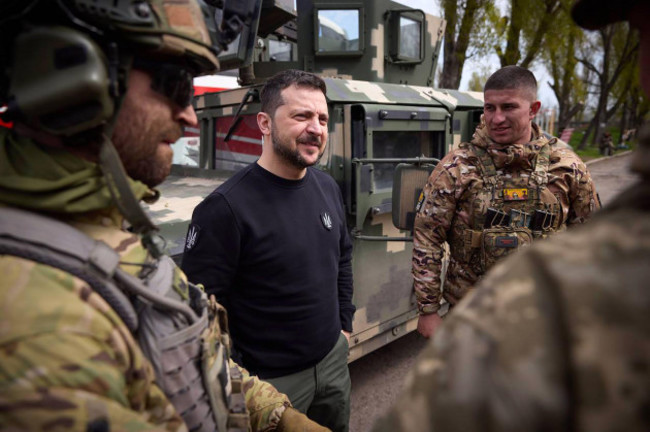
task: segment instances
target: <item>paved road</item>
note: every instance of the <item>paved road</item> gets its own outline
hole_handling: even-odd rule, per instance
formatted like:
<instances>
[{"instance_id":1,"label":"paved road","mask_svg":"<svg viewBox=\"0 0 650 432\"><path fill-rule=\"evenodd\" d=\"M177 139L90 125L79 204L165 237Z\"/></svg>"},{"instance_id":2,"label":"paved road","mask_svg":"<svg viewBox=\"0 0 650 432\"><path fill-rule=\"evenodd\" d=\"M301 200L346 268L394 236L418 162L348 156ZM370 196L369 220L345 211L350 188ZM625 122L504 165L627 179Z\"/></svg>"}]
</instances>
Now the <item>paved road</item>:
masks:
<instances>
[{"instance_id":1,"label":"paved road","mask_svg":"<svg viewBox=\"0 0 650 432\"><path fill-rule=\"evenodd\" d=\"M425 339L414 332L350 364L350 371L352 382L350 432L364 432L369 431L374 423L398 397L405 377L408 372L413 365L417 356L426 343ZM600 195L603 204L607 204L622 190L634 182L635 177L629 173L628 168L632 156L628 153L608 158L599 159L588 162L588 166Z\"/></svg>"},{"instance_id":2,"label":"paved road","mask_svg":"<svg viewBox=\"0 0 650 432\"><path fill-rule=\"evenodd\" d=\"M604 158L587 162L591 174L602 202L604 205L611 201L615 196L634 182L636 177L628 169L634 155L628 152L608 158Z\"/></svg>"}]
</instances>

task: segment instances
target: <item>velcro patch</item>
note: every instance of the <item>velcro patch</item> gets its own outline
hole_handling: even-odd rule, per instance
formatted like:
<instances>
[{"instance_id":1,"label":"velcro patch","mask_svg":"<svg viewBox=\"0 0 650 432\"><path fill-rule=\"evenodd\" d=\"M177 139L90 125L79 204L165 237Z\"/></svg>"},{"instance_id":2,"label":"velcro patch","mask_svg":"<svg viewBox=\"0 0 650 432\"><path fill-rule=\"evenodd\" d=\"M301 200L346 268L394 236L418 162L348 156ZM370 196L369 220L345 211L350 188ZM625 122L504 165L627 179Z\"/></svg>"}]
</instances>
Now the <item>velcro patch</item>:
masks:
<instances>
[{"instance_id":1,"label":"velcro patch","mask_svg":"<svg viewBox=\"0 0 650 432\"><path fill-rule=\"evenodd\" d=\"M504 201L523 201L528 199L528 189L524 188L507 188L503 190L503 197Z\"/></svg>"},{"instance_id":2,"label":"velcro patch","mask_svg":"<svg viewBox=\"0 0 650 432\"><path fill-rule=\"evenodd\" d=\"M417 200L416 207L415 211L418 212L421 210L423 205L425 196L423 191L420 191L419 196Z\"/></svg>"},{"instance_id":3,"label":"velcro patch","mask_svg":"<svg viewBox=\"0 0 650 432\"><path fill-rule=\"evenodd\" d=\"M500 236L495 238L495 246L505 248L516 248L518 245L518 237L512 236L513 237L507 236Z\"/></svg>"}]
</instances>

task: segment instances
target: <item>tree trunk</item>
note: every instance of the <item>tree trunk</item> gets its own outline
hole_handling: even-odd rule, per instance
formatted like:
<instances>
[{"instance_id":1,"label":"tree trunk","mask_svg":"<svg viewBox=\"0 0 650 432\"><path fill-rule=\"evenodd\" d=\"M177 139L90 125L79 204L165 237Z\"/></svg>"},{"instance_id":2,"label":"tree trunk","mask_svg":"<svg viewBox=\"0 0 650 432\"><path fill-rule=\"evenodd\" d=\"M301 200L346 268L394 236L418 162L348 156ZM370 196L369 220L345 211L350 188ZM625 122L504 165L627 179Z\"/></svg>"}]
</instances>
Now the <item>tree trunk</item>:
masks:
<instances>
[{"instance_id":1,"label":"tree trunk","mask_svg":"<svg viewBox=\"0 0 650 432\"><path fill-rule=\"evenodd\" d=\"M565 26L561 27L566 32L561 35L554 34L553 36L562 38L562 42L555 51L549 47L550 69L553 79L553 83L548 83L555 95L558 102L559 113L558 118L558 134L570 125L571 119L583 109L584 105L583 101L576 101L578 97L574 88L575 72L577 61L575 57L576 51L576 43L578 36L574 28Z\"/></svg>"},{"instance_id":2,"label":"tree trunk","mask_svg":"<svg viewBox=\"0 0 650 432\"><path fill-rule=\"evenodd\" d=\"M590 122L585 133L578 146L579 151L580 150L584 150L587 146L587 142L590 135L597 121L597 116L594 116L594 117Z\"/></svg>"},{"instance_id":3,"label":"tree trunk","mask_svg":"<svg viewBox=\"0 0 650 432\"><path fill-rule=\"evenodd\" d=\"M601 125L606 124L609 119L614 115L619 105L625 97L630 85L629 81L618 97L618 99L612 108L608 110L608 101L609 95L624 69L634 58L635 54L638 49L638 42L634 42L632 31L628 27L625 42L620 52L616 52L612 44L614 38L615 32L620 30L621 28L614 25L598 31L603 52L602 57L602 63L599 69L593 64L585 60L580 60L584 65L596 73L598 80L599 99L594 120L595 133L592 143L601 143L603 129Z\"/></svg>"},{"instance_id":4,"label":"tree trunk","mask_svg":"<svg viewBox=\"0 0 650 432\"><path fill-rule=\"evenodd\" d=\"M569 126L572 119L578 112L584 108L584 106L581 102L570 107L568 107L566 103L565 105L560 107L561 110L559 114L558 125L558 133L560 133Z\"/></svg>"},{"instance_id":5,"label":"tree trunk","mask_svg":"<svg viewBox=\"0 0 650 432\"><path fill-rule=\"evenodd\" d=\"M551 26L554 21L557 14L560 9L560 2L557 0L545 0L545 10L540 13L542 17L537 28L533 39L527 48L526 55L519 65L524 68L528 68L532 62L537 56L542 46L542 43Z\"/></svg>"},{"instance_id":6,"label":"tree trunk","mask_svg":"<svg viewBox=\"0 0 650 432\"><path fill-rule=\"evenodd\" d=\"M620 135L619 133L619 138L617 143L619 146L624 143L623 142L623 136L625 131L628 127L627 128L628 108L628 101L624 102L623 107L621 111L621 117L619 125Z\"/></svg>"},{"instance_id":7,"label":"tree trunk","mask_svg":"<svg viewBox=\"0 0 650 432\"><path fill-rule=\"evenodd\" d=\"M467 0L458 29L457 25L459 17L459 10L458 2L449 0L444 0L442 6L447 24L445 33L443 68L439 86L443 88L458 89L460 85L463 70L470 41L470 36L479 6L484 3L480 0Z\"/></svg>"},{"instance_id":8,"label":"tree trunk","mask_svg":"<svg viewBox=\"0 0 650 432\"><path fill-rule=\"evenodd\" d=\"M500 56L501 68L510 65L516 65L521 57L519 45L520 45L520 37L523 21L522 13L524 5L522 0L511 0L511 6L509 24L507 34L507 41L505 53Z\"/></svg>"}]
</instances>

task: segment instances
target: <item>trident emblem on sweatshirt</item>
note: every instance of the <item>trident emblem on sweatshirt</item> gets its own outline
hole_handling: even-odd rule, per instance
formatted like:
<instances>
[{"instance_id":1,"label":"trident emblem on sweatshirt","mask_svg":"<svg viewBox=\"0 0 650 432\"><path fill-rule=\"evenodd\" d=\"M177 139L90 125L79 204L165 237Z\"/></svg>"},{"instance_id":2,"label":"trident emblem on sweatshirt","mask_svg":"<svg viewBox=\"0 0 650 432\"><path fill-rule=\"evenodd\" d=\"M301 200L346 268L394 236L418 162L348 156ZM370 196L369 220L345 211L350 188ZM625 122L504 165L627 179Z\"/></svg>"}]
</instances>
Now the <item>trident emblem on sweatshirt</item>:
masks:
<instances>
[{"instance_id":1,"label":"trident emblem on sweatshirt","mask_svg":"<svg viewBox=\"0 0 650 432\"><path fill-rule=\"evenodd\" d=\"M186 248L185 246L186 251L188 251L192 249L196 243L200 231L200 227L198 225L192 224L191 223L186 239Z\"/></svg>"},{"instance_id":2,"label":"trident emblem on sweatshirt","mask_svg":"<svg viewBox=\"0 0 650 432\"><path fill-rule=\"evenodd\" d=\"M320 215L323 225L327 230L331 230L332 228L332 220L330 215L326 212Z\"/></svg>"}]
</instances>

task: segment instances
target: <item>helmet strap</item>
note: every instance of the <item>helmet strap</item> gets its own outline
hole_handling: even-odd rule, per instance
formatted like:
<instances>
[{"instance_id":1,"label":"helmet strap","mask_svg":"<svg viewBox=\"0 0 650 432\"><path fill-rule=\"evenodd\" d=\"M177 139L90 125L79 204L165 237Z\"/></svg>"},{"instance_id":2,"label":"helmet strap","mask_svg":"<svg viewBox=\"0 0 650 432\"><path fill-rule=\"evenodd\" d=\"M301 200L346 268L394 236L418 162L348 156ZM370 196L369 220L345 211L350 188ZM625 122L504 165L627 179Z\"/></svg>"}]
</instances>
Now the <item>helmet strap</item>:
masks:
<instances>
[{"instance_id":1,"label":"helmet strap","mask_svg":"<svg viewBox=\"0 0 650 432\"><path fill-rule=\"evenodd\" d=\"M157 228L150 219L140 205L132 190L118 153L111 141L104 133L100 150L99 159L99 165L102 171L113 200L119 211L132 226L132 231L143 236L143 244L156 259L163 254L162 247L154 237Z\"/></svg>"},{"instance_id":2,"label":"helmet strap","mask_svg":"<svg viewBox=\"0 0 650 432\"><path fill-rule=\"evenodd\" d=\"M118 80L120 64L124 64L117 59L119 55L115 45L111 44L107 50L109 74L115 105L115 113L111 120L104 125L102 136L102 141L99 153L99 164L114 203L120 212L131 225L131 230L142 236L142 244L154 258L162 257L164 248L160 237L156 235L157 228L143 209L134 194L119 155L110 138L112 134L125 93L119 90ZM127 61L128 67L129 69L131 61Z\"/></svg>"}]
</instances>

